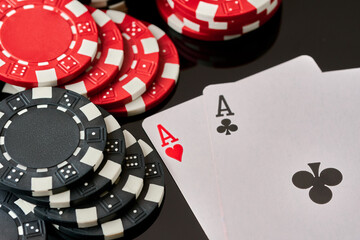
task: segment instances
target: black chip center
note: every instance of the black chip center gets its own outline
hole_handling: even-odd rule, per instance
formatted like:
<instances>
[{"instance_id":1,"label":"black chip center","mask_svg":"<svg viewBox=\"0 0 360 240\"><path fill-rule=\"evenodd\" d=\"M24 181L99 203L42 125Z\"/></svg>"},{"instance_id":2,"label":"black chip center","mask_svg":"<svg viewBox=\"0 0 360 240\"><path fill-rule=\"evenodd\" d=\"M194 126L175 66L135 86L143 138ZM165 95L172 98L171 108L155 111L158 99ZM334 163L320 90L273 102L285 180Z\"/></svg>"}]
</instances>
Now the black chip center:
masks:
<instances>
[{"instance_id":1,"label":"black chip center","mask_svg":"<svg viewBox=\"0 0 360 240\"><path fill-rule=\"evenodd\" d=\"M13 218L6 212L5 213L5 209L1 208L0 211L0 226L1 224L0 231L0 239L18 239L18 227Z\"/></svg>"},{"instance_id":2,"label":"black chip center","mask_svg":"<svg viewBox=\"0 0 360 240\"><path fill-rule=\"evenodd\" d=\"M34 107L28 108L28 112L21 115L15 115L11 120L12 122L4 134L5 138L5 148L14 161L25 166L32 168L46 168L54 166L68 159L73 153L79 144L80 138L79 127L69 114L52 108L39 108Z\"/></svg>"}]
</instances>

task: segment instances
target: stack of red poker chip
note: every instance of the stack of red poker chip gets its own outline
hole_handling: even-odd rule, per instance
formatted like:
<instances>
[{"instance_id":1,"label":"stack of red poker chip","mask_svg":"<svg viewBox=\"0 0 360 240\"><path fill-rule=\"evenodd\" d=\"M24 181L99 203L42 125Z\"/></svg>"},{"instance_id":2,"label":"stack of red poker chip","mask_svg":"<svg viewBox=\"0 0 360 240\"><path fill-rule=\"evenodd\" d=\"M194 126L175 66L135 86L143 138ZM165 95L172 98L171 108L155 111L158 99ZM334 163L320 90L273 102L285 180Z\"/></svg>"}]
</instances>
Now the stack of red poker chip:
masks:
<instances>
[{"instance_id":1,"label":"stack of red poker chip","mask_svg":"<svg viewBox=\"0 0 360 240\"><path fill-rule=\"evenodd\" d=\"M118 116L130 116L142 113L152 108L162 102L172 91L176 84L179 72L179 61L177 52L172 42L162 30L153 25L142 22L130 16L118 11L109 10L105 12L117 25L122 32L124 37L125 53L125 60L122 68L116 78L107 88L90 98L92 102L105 108L110 112Z\"/></svg>"},{"instance_id":2,"label":"stack of red poker chip","mask_svg":"<svg viewBox=\"0 0 360 240\"><path fill-rule=\"evenodd\" d=\"M274 15L281 5L281 0L205 0L156 0L159 12L162 17L172 29L179 33L187 36L193 38L206 41L222 41L236 38L258 28L267 22Z\"/></svg>"},{"instance_id":3,"label":"stack of red poker chip","mask_svg":"<svg viewBox=\"0 0 360 240\"><path fill-rule=\"evenodd\" d=\"M87 70L74 80L64 86L64 88L74 91L85 96L90 96L95 94L111 82L119 71L123 63L124 55L124 49L122 36L120 31L111 19L103 12L94 8L87 6L87 8L92 15L97 25L99 33L99 42L98 51L96 57Z\"/></svg>"},{"instance_id":4,"label":"stack of red poker chip","mask_svg":"<svg viewBox=\"0 0 360 240\"><path fill-rule=\"evenodd\" d=\"M179 60L177 51L171 40L162 30L151 24L144 23L120 11L110 10L105 11L86 6L77 1L66 0L56 7L46 5L48 4L9 6L9 12L15 9L15 13L6 15L0 33L2 40L0 44L3 49L0 55L0 79L7 83L3 88L3 92L13 94L36 86L56 86L70 90L87 97L94 103L104 108L117 116L131 116L140 114L158 105L169 95L176 85L179 73ZM21 39L11 42L4 34L20 35L15 27L19 25L23 26L19 29L28 35L39 34L41 41L34 41L32 46L36 51L43 48L48 53L35 55L30 47L18 47L22 43ZM39 22L36 17L44 15L51 11L56 12L55 17ZM48 38L53 43L42 46ZM60 27L62 32L52 30ZM25 31L32 27L36 30ZM11 17L16 18L7 22ZM32 26L39 23L41 26ZM23 52L17 51L21 48ZM24 60L19 59L20 55ZM29 22L25 25L25 20Z\"/></svg>"},{"instance_id":5,"label":"stack of red poker chip","mask_svg":"<svg viewBox=\"0 0 360 240\"><path fill-rule=\"evenodd\" d=\"M142 113L151 109L157 105L165 99L172 91L175 87L179 74L179 59L177 51L174 44L171 40L161 29L154 25L148 23L144 23L152 33L157 40L159 47L159 66L155 78L150 87L146 92L139 97L132 101L124 105L109 109L110 112L117 116L131 116L136 115Z\"/></svg>"}]
</instances>

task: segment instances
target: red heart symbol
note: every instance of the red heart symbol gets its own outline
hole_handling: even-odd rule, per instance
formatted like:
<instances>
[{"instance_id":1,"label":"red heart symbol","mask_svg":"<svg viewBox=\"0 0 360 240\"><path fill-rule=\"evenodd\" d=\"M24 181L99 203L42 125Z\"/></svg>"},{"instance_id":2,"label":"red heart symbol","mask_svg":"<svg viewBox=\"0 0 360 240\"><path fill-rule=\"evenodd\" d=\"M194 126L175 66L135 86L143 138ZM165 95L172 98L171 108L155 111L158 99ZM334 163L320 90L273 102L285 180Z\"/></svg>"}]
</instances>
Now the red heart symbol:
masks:
<instances>
[{"instance_id":1,"label":"red heart symbol","mask_svg":"<svg viewBox=\"0 0 360 240\"><path fill-rule=\"evenodd\" d=\"M180 162L182 161L183 148L180 144L176 144L172 147L168 147L165 151L166 155L168 155L170 157L175 159Z\"/></svg>"}]
</instances>

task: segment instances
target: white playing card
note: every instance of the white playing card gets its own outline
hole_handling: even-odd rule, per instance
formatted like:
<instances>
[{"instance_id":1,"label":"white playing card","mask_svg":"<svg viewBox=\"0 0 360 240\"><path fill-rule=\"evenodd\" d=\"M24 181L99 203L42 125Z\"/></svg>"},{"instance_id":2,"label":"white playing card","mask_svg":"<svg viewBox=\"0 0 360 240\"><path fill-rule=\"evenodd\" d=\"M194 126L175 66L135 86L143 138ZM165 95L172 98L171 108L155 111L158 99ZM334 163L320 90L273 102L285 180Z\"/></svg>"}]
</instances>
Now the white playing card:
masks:
<instances>
[{"instance_id":1,"label":"white playing card","mask_svg":"<svg viewBox=\"0 0 360 240\"><path fill-rule=\"evenodd\" d=\"M360 175L357 171L360 166L359 130L360 110L356 105L360 100L360 70L344 71L314 75L305 71L288 76L284 75L281 68L277 68L264 78L260 76L249 78L232 85L210 86L204 90L204 100L215 164L217 171L225 222L229 239L250 239L254 240L265 239L283 240L326 239L330 240L345 239L358 239L360 232L360 215L357 210L359 204L360 196L357 186L360 181ZM219 95L222 104L219 110Z\"/></svg>"},{"instance_id":2,"label":"white playing card","mask_svg":"<svg viewBox=\"0 0 360 240\"><path fill-rule=\"evenodd\" d=\"M209 135L201 96L159 113L152 116L144 120L143 127L158 152L162 158L203 229L209 239L220 240L227 239L224 229L222 218L222 211L218 193L215 171L212 160ZM283 69L283 74L290 77L294 74L299 74L303 71L311 72L314 74L319 74L320 70L314 61L308 57L302 57L302 62L298 59L293 60L279 66ZM179 158L179 147L174 148L177 144L182 146L183 154L180 163ZM292 66L292 61L296 61L298 69L288 68L287 65ZM271 75L272 69L256 74L265 76L269 70ZM169 148L168 152L172 157L165 152ZM167 144L164 146L163 139Z\"/></svg>"},{"instance_id":3,"label":"white playing card","mask_svg":"<svg viewBox=\"0 0 360 240\"><path fill-rule=\"evenodd\" d=\"M220 208L219 209L218 195L214 170L211 159L210 144L207 129L202 100L199 96L196 98L154 115L144 120L143 127L158 152L163 160L199 222L209 239L225 239ZM174 159L180 154L174 154L171 151L169 156L166 151L169 147L173 147L177 144L183 147L183 154L181 159ZM166 130L176 139L173 144L171 139L166 139L165 143L171 143L163 147L163 143L162 138L167 138ZM159 128L161 132L162 136L160 135ZM158 127L159 123L162 126Z\"/></svg>"}]
</instances>

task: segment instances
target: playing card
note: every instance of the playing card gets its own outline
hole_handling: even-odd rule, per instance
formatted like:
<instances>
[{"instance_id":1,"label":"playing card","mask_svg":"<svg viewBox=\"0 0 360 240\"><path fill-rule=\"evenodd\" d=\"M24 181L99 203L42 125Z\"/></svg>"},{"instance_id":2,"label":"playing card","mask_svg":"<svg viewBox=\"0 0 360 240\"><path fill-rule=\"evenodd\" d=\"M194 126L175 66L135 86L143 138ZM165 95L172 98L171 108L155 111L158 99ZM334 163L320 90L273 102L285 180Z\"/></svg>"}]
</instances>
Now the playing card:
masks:
<instances>
[{"instance_id":1,"label":"playing card","mask_svg":"<svg viewBox=\"0 0 360 240\"><path fill-rule=\"evenodd\" d=\"M149 137L169 170L196 217L207 235L209 239L227 239L226 232L222 219L222 205L219 199L220 197L216 179L215 169L213 165L210 144L209 134L203 106L202 97L196 98L154 115L144 120L143 127ZM302 57L302 61L296 60L299 70L294 71L292 68L287 68L286 64L282 64L283 74L291 77L294 73L298 74L305 69L318 75L320 71L313 59L306 57ZM267 70L262 73L266 76L266 72L271 70Z\"/></svg>"},{"instance_id":2,"label":"playing card","mask_svg":"<svg viewBox=\"0 0 360 240\"><path fill-rule=\"evenodd\" d=\"M360 194L357 190L357 184L360 180L360 174L356 171L359 167L360 150L359 145L360 133L358 125L360 118L360 111L356 105L360 98L360 71L314 74L305 70L296 72L297 66L293 60L294 65L287 67L295 70L293 76L285 75L280 67L265 76L256 75L231 85L209 86L204 91L204 102L209 130L225 222L229 239L274 239L278 240L299 239L357 239L359 235L360 215L356 211Z\"/></svg>"},{"instance_id":3,"label":"playing card","mask_svg":"<svg viewBox=\"0 0 360 240\"><path fill-rule=\"evenodd\" d=\"M210 144L207 129L202 99L199 97L196 98L154 115L144 120L143 127L156 149L160 155L188 203L193 212L209 239L225 239L218 195L214 170L211 159Z\"/></svg>"}]
</instances>

